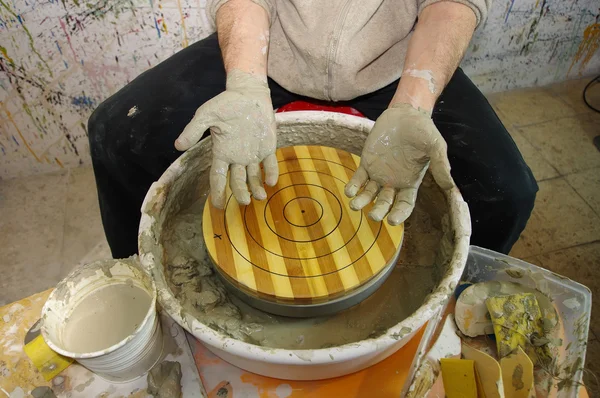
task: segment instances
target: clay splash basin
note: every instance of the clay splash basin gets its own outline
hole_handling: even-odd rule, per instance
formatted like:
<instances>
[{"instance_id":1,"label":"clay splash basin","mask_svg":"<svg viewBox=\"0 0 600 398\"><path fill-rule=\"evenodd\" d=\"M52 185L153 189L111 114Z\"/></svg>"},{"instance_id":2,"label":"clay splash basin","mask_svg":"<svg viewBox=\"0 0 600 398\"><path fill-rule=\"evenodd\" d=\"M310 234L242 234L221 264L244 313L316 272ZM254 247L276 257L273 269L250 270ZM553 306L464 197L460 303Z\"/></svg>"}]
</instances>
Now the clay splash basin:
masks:
<instances>
[{"instance_id":1,"label":"clay splash basin","mask_svg":"<svg viewBox=\"0 0 600 398\"><path fill-rule=\"evenodd\" d=\"M326 325L350 324L360 316L366 305L378 306L377 300L387 300L388 295L401 303L410 296L415 303L394 315L394 308L386 310L392 313L381 317L381 325L372 325L373 329L348 334L348 339L340 339L334 344L298 339L291 341L273 339L254 325L264 323L266 330L275 326L287 328L285 319L275 319L250 312L239 302L230 303L223 290L212 279L196 284L195 294L209 287L210 293L204 302L196 294L199 310L189 306L189 285L174 278L174 272L182 271L197 279L211 272L202 264L189 267L178 257L173 259L173 220L179 220L184 212L191 222L179 232L190 237L186 247L189 252L200 252L204 246L193 212L200 213L208 191L208 178L211 159L211 143L209 137L189 150L173 163L149 190L143 205L139 234L139 252L142 265L155 281L160 305L172 318L219 357L243 369L263 375L282 379L311 380L335 377L358 371L385 359L406 344L410 339L446 302L453 293L466 264L470 234L470 220L468 208L457 189L441 192L428 173L421 187L415 212L406 223L403 248L393 276L373 296L334 320L321 320L303 328L303 332ZM327 112L302 111L276 114L279 147L298 145L322 145L334 147L360 155L364 142L374 122L360 117ZM419 283L425 274L432 279L418 295L411 294L411 286ZM211 314L217 310L235 315L235 319L220 318L213 321ZM404 281L400 288L394 285L395 281ZM406 280L408 274L415 280ZM227 305L219 307L225 300Z\"/></svg>"}]
</instances>

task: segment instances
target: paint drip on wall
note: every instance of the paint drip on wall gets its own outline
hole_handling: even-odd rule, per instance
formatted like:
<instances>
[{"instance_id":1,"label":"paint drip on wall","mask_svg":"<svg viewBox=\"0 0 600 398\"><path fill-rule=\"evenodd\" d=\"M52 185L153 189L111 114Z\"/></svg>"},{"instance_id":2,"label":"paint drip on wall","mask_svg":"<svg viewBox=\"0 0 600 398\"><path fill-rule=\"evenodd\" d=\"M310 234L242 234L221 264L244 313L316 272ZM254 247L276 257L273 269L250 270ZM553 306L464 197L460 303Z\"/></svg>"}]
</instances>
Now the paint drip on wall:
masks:
<instances>
[{"instance_id":1,"label":"paint drip on wall","mask_svg":"<svg viewBox=\"0 0 600 398\"><path fill-rule=\"evenodd\" d=\"M50 0L44 1L0 0L0 179L52 171L90 163L86 122L96 106L140 74L180 50L210 34L211 26L205 12L206 0ZM478 31L461 66L483 91L500 91L517 87L540 85L597 72L600 68L598 5L597 0L551 2L546 0L509 0L504 3L494 2L487 21Z\"/></svg>"}]
</instances>

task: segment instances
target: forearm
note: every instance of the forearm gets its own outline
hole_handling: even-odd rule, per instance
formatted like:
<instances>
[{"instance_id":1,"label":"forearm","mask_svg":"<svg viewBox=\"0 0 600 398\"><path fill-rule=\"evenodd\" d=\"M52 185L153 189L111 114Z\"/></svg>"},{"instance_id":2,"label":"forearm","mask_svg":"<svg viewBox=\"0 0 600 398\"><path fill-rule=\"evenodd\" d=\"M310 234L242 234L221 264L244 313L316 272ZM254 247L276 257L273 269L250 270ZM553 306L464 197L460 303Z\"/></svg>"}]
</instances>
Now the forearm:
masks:
<instances>
[{"instance_id":1,"label":"forearm","mask_svg":"<svg viewBox=\"0 0 600 398\"><path fill-rule=\"evenodd\" d=\"M249 73L265 79L267 75L267 59L269 40L269 19L266 10L249 0L231 0L222 6L217 13L216 20L219 43L222 53L225 69L227 73L234 69Z\"/></svg>"},{"instance_id":2,"label":"forearm","mask_svg":"<svg viewBox=\"0 0 600 398\"><path fill-rule=\"evenodd\" d=\"M405 61L404 69L396 92L390 105L397 103L407 103L431 113L437 99L458 66L468 46L476 26L476 17L470 8L461 4L448 1L436 3L425 8L420 15L413 35L410 40Z\"/></svg>"}]
</instances>

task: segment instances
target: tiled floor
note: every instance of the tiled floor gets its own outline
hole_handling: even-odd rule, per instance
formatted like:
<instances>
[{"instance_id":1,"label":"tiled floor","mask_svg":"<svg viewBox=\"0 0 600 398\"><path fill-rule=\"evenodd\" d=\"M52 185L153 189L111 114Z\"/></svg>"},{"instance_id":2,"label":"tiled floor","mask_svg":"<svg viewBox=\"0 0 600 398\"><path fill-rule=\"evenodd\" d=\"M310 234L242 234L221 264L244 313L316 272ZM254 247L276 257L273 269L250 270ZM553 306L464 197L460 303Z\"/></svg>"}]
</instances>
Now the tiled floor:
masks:
<instances>
[{"instance_id":1,"label":"tiled floor","mask_svg":"<svg viewBox=\"0 0 600 398\"><path fill-rule=\"evenodd\" d=\"M589 110L581 99L581 92L588 79L563 83L545 88L514 91L491 95L490 101L507 127L533 171L540 188L533 214L526 229L511 254L583 283L592 290L594 301L588 358L598 357L600 350L600 229L600 153L591 142L595 135L600 135L600 115ZM76 265L97 259L111 257L104 237L99 216L93 173L89 168L65 170L60 173L0 182L0 306L54 285ZM600 86L587 96L592 103L600 105ZM600 376L600 365L590 362L590 369Z\"/></svg>"},{"instance_id":2,"label":"tiled floor","mask_svg":"<svg viewBox=\"0 0 600 398\"><path fill-rule=\"evenodd\" d=\"M101 224L93 172L90 167L25 178L0 181L0 272L0 306L49 288L57 283L76 265L98 259L111 257Z\"/></svg>"}]
</instances>

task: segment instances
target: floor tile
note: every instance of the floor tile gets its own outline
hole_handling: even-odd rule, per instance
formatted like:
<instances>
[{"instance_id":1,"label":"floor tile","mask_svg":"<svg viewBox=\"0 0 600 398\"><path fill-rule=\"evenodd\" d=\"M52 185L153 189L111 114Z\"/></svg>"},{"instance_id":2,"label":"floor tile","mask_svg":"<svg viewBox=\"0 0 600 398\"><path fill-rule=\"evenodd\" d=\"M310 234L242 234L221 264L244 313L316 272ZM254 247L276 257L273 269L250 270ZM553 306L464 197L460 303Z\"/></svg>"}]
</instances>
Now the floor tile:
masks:
<instances>
[{"instance_id":1,"label":"floor tile","mask_svg":"<svg viewBox=\"0 0 600 398\"><path fill-rule=\"evenodd\" d=\"M72 169L69 176L65 216L64 236L61 253L61 277L69 273L76 265L80 264L83 258L105 240L100 214L93 170L87 167L83 168Z\"/></svg>"},{"instance_id":2,"label":"floor tile","mask_svg":"<svg viewBox=\"0 0 600 398\"><path fill-rule=\"evenodd\" d=\"M600 216L600 168L595 168L586 171L570 175L566 177L567 181L574 189L592 208Z\"/></svg>"},{"instance_id":3,"label":"floor tile","mask_svg":"<svg viewBox=\"0 0 600 398\"><path fill-rule=\"evenodd\" d=\"M564 175L600 166L600 153L593 143L593 137L599 133L598 126L587 117L570 117L520 128L519 130L523 135L560 174Z\"/></svg>"},{"instance_id":4,"label":"floor tile","mask_svg":"<svg viewBox=\"0 0 600 398\"><path fill-rule=\"evenodd\" d=\"M500 116L505 124L521 126L550 120L554 120L558 118L572 116L576 114L575 110L547 91L543 89L528 89L526 90L517 90L490 95L490 99L495 109L499 110Z\"/></svg>"},{"instance_id":5,"label":"floor tile","mask_svg":"<svg viewBox=\"0 0 600 398\"><path fill-rule=\"evenodd\" d=\"M597 336L600 332L600 242L596 242L540 255L538 257L543 267L587 286L592 291L592 315L590 328Z\"/></svg>"},{"instance_id":6,"label":"floor tile","mask_svg":"<svg viewBox=\"0 0 600 398\"><path fill-rule=\"evenodd\" d=\"M587 78L571 80L555 84L547 87L547 90L562 100L570 106L577 112L583 113L591 110L590 109L583 100L583 91L585 87L592 79L591 77ZM591 105L600 108L600 84L592 84L587 92L586 98Z\"/></svg>"},{"instance_id":7,"label":"floor tile","mask_svg":"<svg viewBox=\"0 0 600 398\"><path fill-rule=\"evenodd\" d=\"M513 139L517 145L524 159L531 169L537 181L541 181L559 176L558 172L549 162L545 160L541 153L534 147L533 147L516 127L511 127L509 131Z\"/></svg>"},{"instance_id":8,"label":"floor tile","mask_svg":"<svg viewBox=\"0 0 600 398\"><path fill-rule=\"evenodd\" d=\"M580 198L563 177L540 182L534 210L525 230L511 252L512 257L525 258L593 241L600 239L600 219L581 197Z\"/></svg>"},{"instance_id":9,"label":"floor tile","mask_svg":"<svg viewBox=\"0 0 600 398\"><path fill-rule=\"evenodd\" d=\"M60 267L59 259L63 236L64 218L68 171L25 178L0 181L0 273L0 304L14 301L50 287L56 283Z\"/></svg>"}]
</instances>

